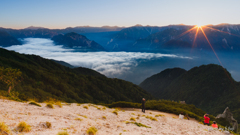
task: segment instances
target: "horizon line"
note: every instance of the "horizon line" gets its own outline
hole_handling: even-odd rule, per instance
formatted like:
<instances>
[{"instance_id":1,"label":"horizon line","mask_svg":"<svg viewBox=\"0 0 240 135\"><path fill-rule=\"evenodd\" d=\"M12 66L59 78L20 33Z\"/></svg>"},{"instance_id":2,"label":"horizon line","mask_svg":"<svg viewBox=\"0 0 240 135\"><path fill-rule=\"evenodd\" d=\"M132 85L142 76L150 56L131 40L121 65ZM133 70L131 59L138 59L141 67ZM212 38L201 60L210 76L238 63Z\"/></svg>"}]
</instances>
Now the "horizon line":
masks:
<instances>
[{"instance_id":1,"label":"horizon line","mask_svg":"<svg viewBox=\"0 0 240 135\"><path fill-rule=\"evenodd\" d=\"M176 25L183 26L195 26L198 24L193 25L187 24L180 23L182 24L177 24L161 25L162 26L158 25L143 25L139 24L128 26L116 26L118 25L113 26L109 25L97 26L84 25L80 26L72 26L60 28L51 28L39 26L33 26L33 25L23 28L14 28L0 27L0 28L9 29L21 30L24 29L49 29L53 30L56 29L60 29L75 28L81 27L84 28L95 28L93 27L98 28L102 28L106 27L115 28L126 28L140 26L145 27L149 26L150 27L158 27L173 26L178 26ZM218 23L220 24L211 24L201 25L204 26L211 26L226 25L240 25L240 24L223 23Z\"/></svg>"}]
</instances>

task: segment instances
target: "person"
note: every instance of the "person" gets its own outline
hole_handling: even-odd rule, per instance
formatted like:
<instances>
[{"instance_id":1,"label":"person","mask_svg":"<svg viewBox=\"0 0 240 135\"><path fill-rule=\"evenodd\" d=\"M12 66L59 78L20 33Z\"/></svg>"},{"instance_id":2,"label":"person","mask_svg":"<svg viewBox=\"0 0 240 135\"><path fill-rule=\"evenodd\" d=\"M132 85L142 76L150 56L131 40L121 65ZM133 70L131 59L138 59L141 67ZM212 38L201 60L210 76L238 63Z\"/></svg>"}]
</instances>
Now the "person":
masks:
<instances>
[{"instance_id":1,"label":"person","mask_svg":"<svg viewBox=\"0 0 240 135\"><path fill-rule=\"evenodd\" d=\"M186 113L185 117L189 120L190 119L187 113Z\"/></svg>"},{"instance_id":2,"label":"person","mask_svg":"<svg viewBox=\"0 0 240 135\"><path fill-rule=\"evenodd\" d=\"M204 117L204 125L209 125L207 126L211 125L209 123L210 119L208 114L205 114Z\"/></svg>"},{"instance_id":3,"label":"person","mask_svg":"<svg viewBox=\"0 0 240 135\"><path fill-rule=\"evenodd\" d=\"M145 98L143 98L142 101L142 112L146 113L145 112Z\"/></svg>"},{"instance_id":4,"label":"person","mask_svg":"<svg viewBox=\"0 0 240 135\"><path fill-rule=\"evenodd\" d=\"M183 119L184 117L184 115L182 111L179 115L179 119Z\"/></svg>"},{"instance_id":5,"label":"person","mask_svg":"<svg viewBox=\"0 0 240 135\"><path fill-rule=\"evenodd\" d=\"M218 128L218 126L216 122L217 121L213 121L212 127L214 128Z\"/></svg>"}]
</instances>

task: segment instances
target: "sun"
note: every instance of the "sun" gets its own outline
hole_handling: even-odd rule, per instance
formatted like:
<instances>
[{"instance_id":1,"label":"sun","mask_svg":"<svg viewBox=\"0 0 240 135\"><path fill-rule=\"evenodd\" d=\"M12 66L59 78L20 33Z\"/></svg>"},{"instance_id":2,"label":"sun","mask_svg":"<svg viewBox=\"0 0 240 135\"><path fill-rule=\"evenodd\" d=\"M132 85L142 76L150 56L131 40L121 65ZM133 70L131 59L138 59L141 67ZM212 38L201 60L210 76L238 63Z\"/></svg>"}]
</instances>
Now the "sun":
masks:
<instances>
[{"instance_id":1,"label":"sun","mask_svg":"<svg viewBox=\"0 0 240 135\"><path fill-rule=\"evenodd\" d=\"M204 25L197 25L194 27L200 28Z\"/></svg>"}]
</instances>

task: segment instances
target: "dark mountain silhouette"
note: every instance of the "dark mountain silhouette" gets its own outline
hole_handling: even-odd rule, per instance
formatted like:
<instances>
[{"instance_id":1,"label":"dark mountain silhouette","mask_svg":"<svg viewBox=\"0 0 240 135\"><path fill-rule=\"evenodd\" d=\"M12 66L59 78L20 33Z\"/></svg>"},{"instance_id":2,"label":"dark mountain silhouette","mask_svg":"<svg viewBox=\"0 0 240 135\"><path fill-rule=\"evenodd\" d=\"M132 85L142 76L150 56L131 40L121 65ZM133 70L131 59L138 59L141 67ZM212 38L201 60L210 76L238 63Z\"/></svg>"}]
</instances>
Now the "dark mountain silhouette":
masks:
<instances>
[{"instance_id":1,"label":"dark mountain silhouette","mask_svg":"<svg viewBox=\"0 0 240 135\"><path fill-rule=\"evenodd\" d=\"M231 74L222 67L218 65L211 64L207 65L203 65L199 67L195 67L186 72L184 69L177 68L165 70L158 74L152 76L143 81L139 86L146 90L152 94L156 97L162 99L166 99L178 101L186 101L187 104L193 104L202 109L212 114L216 115L221 112L227 107L233 110L234 118L240 119L240 112L239 108L240 104L240 82L236 82L231 76Z\"/></svg>"},{"instance_id":2,"label":"dark mountain silhouette","mask_svg":"<svg viewBox=\"0 0 240 135\"><path fill-rule=\"evenodd\" d=\"M69 33L65 34L66 35L60 34L58 35L53 37L52 40L56 43L54 44L60 45L64 45L64 47L79 49L86 49L96 51L104 51L105 49L100 45L94 41L92 41L88 39L84 36L76 33L74 32Z\"/></svg>"},{"instance_id":3,"label":"dark mountain silhouette","mask_svg":"<svg viewBox=\"0 0 240 135\"><path fill-rule=\"evenodd\" d=\"M18 85L16 85L13 91L17 91L20 94L19 97L21 100L33 99L40 101L48 100L52 98L68 102L79 102L102 103L111 103L115 101L120 101L141 102L142 97L146 97L148 99L152 99L152 96L138 86L126 81L118 79L114 79L108 78L93 70L84 68L80 68L72 69L61 65L51 60L45 59L35 55L26 55L17 53L13 51L10 51L0 48L0 66L7 68L8 67L21 70L23 79ZM1 90L7 90L7 86L0 82L0 86Z\"/></svg>"},{"instance_id":4,"label":"dark mountain silhouette","mask_svg":"<svg viewBox=\"0 0 240 135\"><path fill-rule=\"evenodd\" d=\"M21 45L22 43L17 39L6 32L7 31L0 30L0 46L5 47L13 45Z\"/></svg>"}]
</instances>

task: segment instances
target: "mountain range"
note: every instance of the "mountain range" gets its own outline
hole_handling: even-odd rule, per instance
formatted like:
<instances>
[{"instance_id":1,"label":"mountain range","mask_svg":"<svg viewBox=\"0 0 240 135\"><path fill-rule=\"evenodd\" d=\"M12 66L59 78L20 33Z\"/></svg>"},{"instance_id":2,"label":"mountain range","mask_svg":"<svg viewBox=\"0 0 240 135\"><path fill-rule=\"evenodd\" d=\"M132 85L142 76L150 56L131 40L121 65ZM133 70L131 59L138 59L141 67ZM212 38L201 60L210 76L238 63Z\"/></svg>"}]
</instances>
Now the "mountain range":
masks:
<instances>
[{"instance_id":1,"label":"mountain range","mask_svg":"<svg viewBox=\"0 0 240 135\"><path fill-rule=\"evenodd\" d=\"M61 29L50 29L39 27L34 27L32 26L25 29L16 30L12 29L0 28L0 30L6 32L13 37L18 38L25 38L29 37L38 38L52 38L60 34L64 35L68 33L74 32L79 34L84 35L90 40L94 41L102 46L105 50L110 51L154 51L164 49L189 48L193 48L209 50L213 49L223 51L240 51L240 25L224 24L214 25L201 26L208 38L209 42L206 39L201 29L199 29L195 43L194 40L197 32L197 28L194 28L196 26L178 25L173 25L158 27L160 26L144 26L138 25L131 27L126 28L120 27L111 27L107 26L103 27L91 27L87 26ZM183 33L193 28L194 29L184 35ZM211 47L209 44L210 41Z\"/></svg>"},{"instance_id":2,"label":"mountain range","mask_svg":"<svg viewBox=\"0 0 240 135\"><path fill-rule=\"evenodd\" d=\"M183 70L185 69L177 68L167 69L144 80L139 86L146 90L157 98L161 99L165 99L179 101L184 101L188 104L193 104L207 112L216 115L220 113L228 106L232 112L233 110L234 118L240 121L240 108L239 110L240 102L240 82L236 82L231 76L229 72L221 66L213 64L208 65L204 65L190 69L189 71Z\"/></svg>"}]
</instances>

